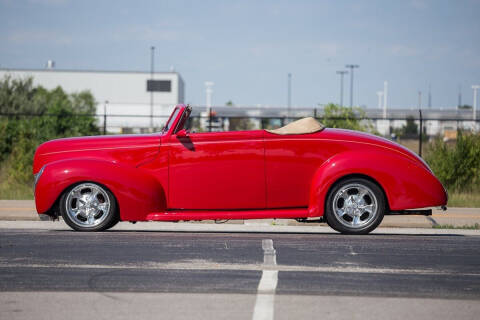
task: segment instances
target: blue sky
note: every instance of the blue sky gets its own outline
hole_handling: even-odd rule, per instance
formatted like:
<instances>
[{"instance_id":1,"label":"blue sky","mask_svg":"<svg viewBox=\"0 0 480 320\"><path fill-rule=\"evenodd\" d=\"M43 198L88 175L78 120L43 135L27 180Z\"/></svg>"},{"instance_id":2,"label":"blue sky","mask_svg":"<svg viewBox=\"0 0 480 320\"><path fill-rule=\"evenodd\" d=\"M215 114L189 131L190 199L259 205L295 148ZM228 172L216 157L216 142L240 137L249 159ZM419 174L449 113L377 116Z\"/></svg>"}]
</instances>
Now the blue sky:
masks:
<instances>
[{"instance_id":1,"label":"blue sky","mask_svg":"<svg viewBox=\"0 0 480 320\"><path fill-rule=\"evenodd\" d=\"M292 72L292 105L297 106L311 106L339 101L339 77L335 71L344 69L345 64L357 64L361 67L355 70L354 104L377 107L376 91L382 90L384 80L389 81L389 105L393 107L413 107L417 105L418 90L423 92L425 107L428 86L431 85L433 107L453 107L457 104L459 84L463 93L462 103L472 104L473 97L471 85L480 83L480 0L328 1L181 1L134 1L0 0L0 68L42 68L48 59L54 59L58 69L149 70L150 60L150 46L156 46L156 71L168 71L172 65L182 76L186 84L186 103L205 104L205 80L215 81L213 103L219 106L230 100L239 105L287 105L287 73ZM349 78L346 77L344 102L349 102Z\"/></svg>"}]
</instances>

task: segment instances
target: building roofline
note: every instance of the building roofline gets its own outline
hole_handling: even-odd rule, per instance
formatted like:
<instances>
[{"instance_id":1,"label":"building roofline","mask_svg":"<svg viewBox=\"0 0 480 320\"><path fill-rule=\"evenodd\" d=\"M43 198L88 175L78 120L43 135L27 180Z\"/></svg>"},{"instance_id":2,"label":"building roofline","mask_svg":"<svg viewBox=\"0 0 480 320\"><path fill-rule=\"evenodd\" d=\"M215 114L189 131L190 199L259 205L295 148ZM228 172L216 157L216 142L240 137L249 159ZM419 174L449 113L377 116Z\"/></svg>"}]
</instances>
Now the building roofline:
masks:
<instances>
[{"instance_id":1,"label":"building roofline","mask_svg":"<svg viewBox=\"0 0 480 320\"><path fill-rule=\"evenodd\" d=\"M16 71L29 72L27 71L34 72L69 72L76 73L74 72L81 73L120 73L141 74L150 74L150 71L144 71L122 70L95 70L89 69L85 70L75 69L38 69L16 68L0 68L0 71ZM157 71L153 74L174 74L179 75L179 73L175 71L171 72L157 72Z\"/></svg>"}]
</instances>

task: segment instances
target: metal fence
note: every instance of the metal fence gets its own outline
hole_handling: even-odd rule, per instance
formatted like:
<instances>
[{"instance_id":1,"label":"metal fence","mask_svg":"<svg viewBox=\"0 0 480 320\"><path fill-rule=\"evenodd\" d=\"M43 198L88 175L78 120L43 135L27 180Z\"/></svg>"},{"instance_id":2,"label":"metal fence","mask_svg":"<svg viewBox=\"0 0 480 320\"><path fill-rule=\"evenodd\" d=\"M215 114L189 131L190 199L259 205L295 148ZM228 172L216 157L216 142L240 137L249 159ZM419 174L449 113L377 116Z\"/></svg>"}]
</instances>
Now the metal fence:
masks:
<instances>
[{"instance_id":1,"label":"metal fence","mask_svg":"<svg viewBox=\"0 0 480 320\"><path fill-rule=\"evenodd\" d=\"M390 139L410 144L409 148L416 149L420 155L423 149L422 144L433 137L439 137L447 141L455 141L458 130L478 132L480 128L480 121L473 118L469 112L460 112L456 110L439 111L435 110L396 110L384 117L376 110L367 110L366 116L353 118L357 120L372 132ZM264 109L221 107L213 108L214 112L208 115L204 108L197 106L193 111L187 126L192 132L250 130L261 129L272 129L280 127L292 121L307 116L315 117L320 121L324 120L323 109L298 109L292 111L291 116L287 116L284 109ZM160 131L168 119L167 111L161 115L129 114L113 114L105 113L64 115L66 114L42 114L0 113L0 119L11 119L41 117L95 117L103 134L150 133ZM328 117L328 121L340 121L352 119L343 117ZM149 126L150 123L154 123L153 127Z\"/></svg>"}]
</instances>

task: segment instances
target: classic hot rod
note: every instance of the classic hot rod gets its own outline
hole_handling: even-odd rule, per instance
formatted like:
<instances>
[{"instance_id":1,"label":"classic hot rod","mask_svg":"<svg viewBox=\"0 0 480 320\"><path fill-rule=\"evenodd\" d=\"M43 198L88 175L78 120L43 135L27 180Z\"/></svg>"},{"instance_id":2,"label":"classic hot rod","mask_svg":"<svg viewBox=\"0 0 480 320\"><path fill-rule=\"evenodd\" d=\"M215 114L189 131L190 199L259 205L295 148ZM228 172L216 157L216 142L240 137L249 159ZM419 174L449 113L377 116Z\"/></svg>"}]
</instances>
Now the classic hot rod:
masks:
<instances>
[{"instance_id":1,"label":"classic hot rod","mask_svg":"<svg viewBox=\"0 0 480 320\"><path fill-rule=\"evenodd\" d=\"M325 128L313 118L301 119L276 130L262 130L223 132L191 133L185 127L191 111L190 106L178 105L174 109L162 132L151 134L84 137L53 140L40 145L36 151L33 166L36 208L41 217L55 220L60 214L68 225L77 231L101 231L112 227L119 221L167 221L221 219L291 218L299 221L324 220L335 230L351 234L365 234L376 228L386 214L431 214L431 210L417 209L437 206L445 208L447 201L446 190L421 158L402 146L377 136L353 131Z\"/></svg>"}]
</instances>

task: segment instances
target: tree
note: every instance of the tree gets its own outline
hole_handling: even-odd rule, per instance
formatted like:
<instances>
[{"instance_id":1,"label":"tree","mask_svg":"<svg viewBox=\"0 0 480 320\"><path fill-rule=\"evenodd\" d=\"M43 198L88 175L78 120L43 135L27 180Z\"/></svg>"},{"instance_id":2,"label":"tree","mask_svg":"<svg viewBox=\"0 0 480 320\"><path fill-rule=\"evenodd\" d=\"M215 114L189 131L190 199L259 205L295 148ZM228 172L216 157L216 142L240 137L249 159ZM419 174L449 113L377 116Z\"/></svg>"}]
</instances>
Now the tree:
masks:
<instances>
[{"instance_id":1,"label":"tree","mask_svg":"<svg viewBox=\"0 0 480 320\"><path fill-rule=\"evenodd\" d=\"M406 120L406 125L402 126L402 135L410 136L414 136L418 135L418 125L416 124L413 116L408 116Z\"/></svg>"},{"instance_id":2,"label":"tree","mask_svg":"<svg viewBox=\"0 0 480 320\"><path fill-rule=\"evenodd\" d=\"M365 116L365 112L363 109L356 107L343 107L336 104L330 103L324 107L324 115L322 119L322 123L327 127L334 128L339 128L355 130L360 131L371 131L373 127L368 120L362 120Z\"/></svg>"},{"instance_id":3,"label":"tree","mask_svg":"<svg viewBox=\"0 0 480 320\"><path fill-rule=\"evenodd\" d=\"M93 135L100 133L95 117L95 99L88 91L72 94L65 93L61 87L50 90L40 87L33 87L33 79L13 79L7 76L0 83L0 135L0 181L4 184L30 184L33 178L31 169L34 153L37 146L43 142L57 138L76 136Z\"/></svg>"}]
</instances>

